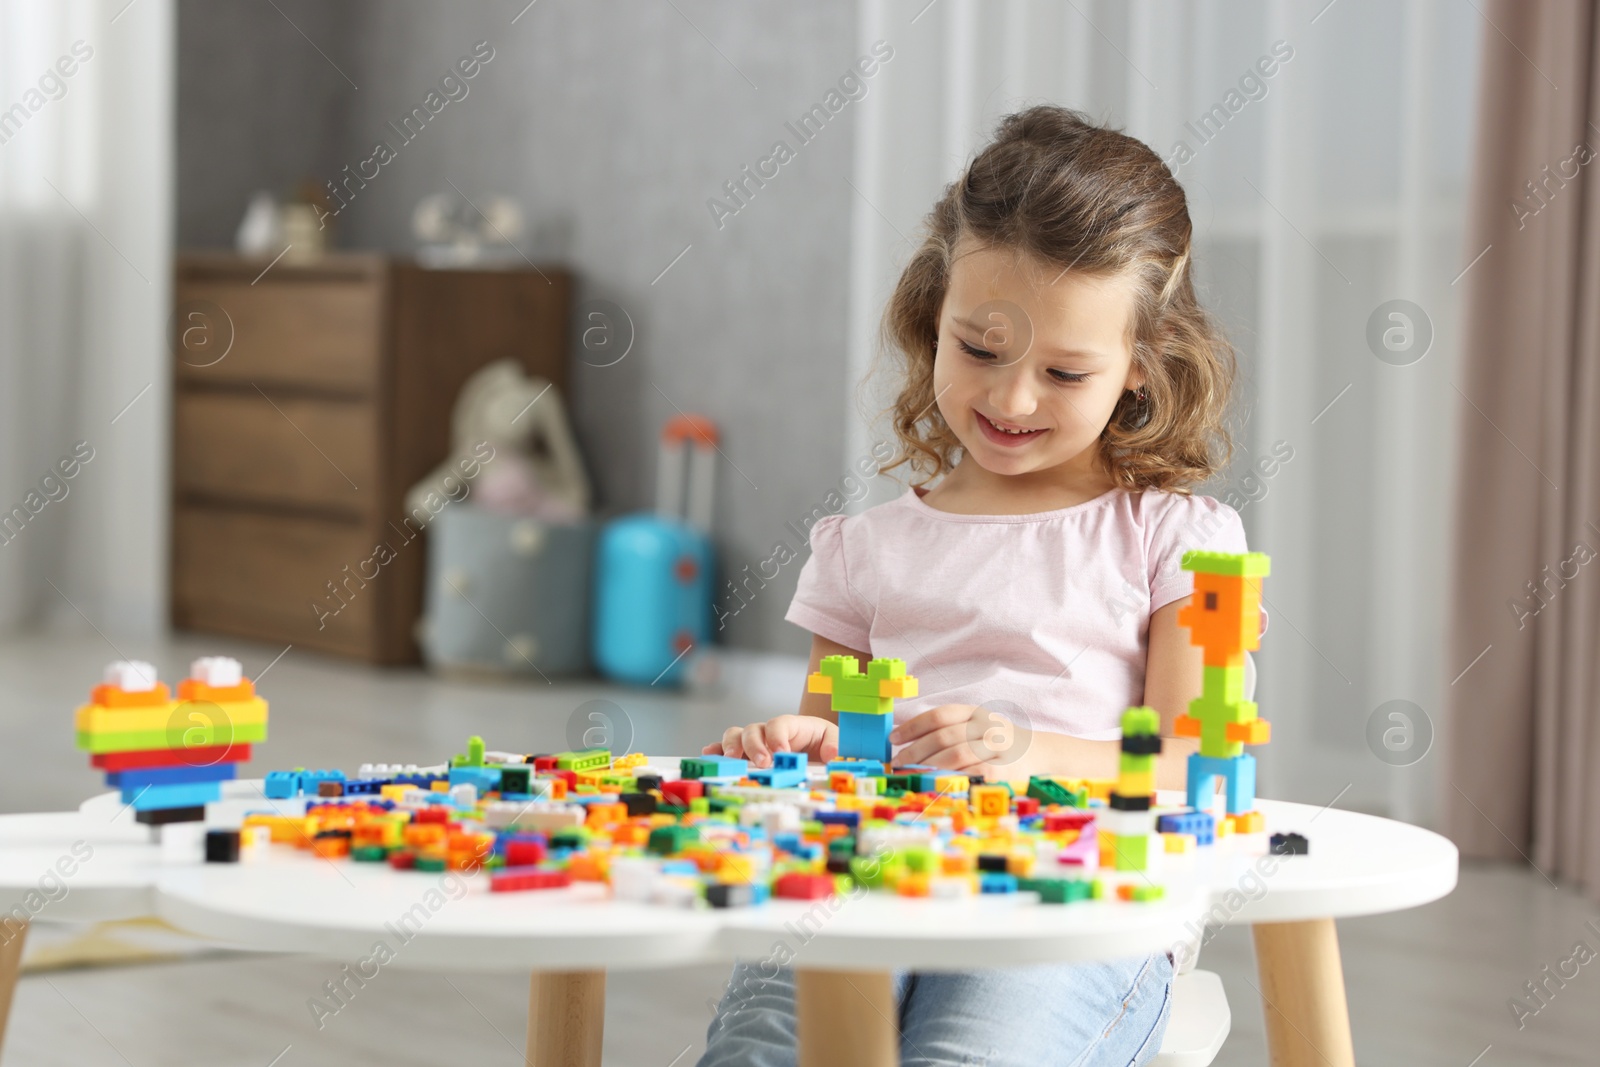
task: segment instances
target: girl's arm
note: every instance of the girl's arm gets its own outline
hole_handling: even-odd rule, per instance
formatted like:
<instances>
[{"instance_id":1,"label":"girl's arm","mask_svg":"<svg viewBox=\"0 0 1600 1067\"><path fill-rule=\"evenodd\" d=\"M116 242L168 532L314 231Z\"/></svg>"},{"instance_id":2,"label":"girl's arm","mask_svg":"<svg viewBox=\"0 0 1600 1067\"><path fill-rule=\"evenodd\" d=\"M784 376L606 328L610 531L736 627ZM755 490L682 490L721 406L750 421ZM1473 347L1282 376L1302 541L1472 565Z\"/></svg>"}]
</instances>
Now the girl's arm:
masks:
<instances>
[{"instance_id":1,"label":"girl's arm","mask_svg":"<svg viewBox=\"0 0 1600 1067\"><path fill-rule=\"evenodd\" d=\"M831 698L826 694L814 693L802 691L798 715L781 715L767 721L727 728L721 741L704 747L703 754L715 754L747 759L756 768L771 766L773 752L805 752L811 758L826 762L838 755L837 718L831 707ZM864 665L870 661L872 655L814 635L807 674L817 671L824 656L842 654L854 656Z\"/></svg>"},{"instance_id":2,"label":"girl's arm","mask_svg":"<svg viewBox=\"0 0 1600 1067\"><path fill-rule=\"evenodd\" d=\"M1152 615L1149 628L1145 693L1145 704L1159 712L1164 742L1156 767L1157 787L1165 789L1181 789L1185 786L1188 756L1198 750L1198 739L1175 736L1175 724L1178 716L1187 712L1190 701L1199 696L1203 688L1203 649L1191 643L1190 632L1177 624L1177 613L1191 598L1186 597L1165 606Z\"/></svg>"},{"instance_id":3,"label":"girl's arm","mask_svg":"<svg viewBox=\"0 0 1600 1067\"><path fill-rule=\"evenodd\" d=\"M1021 781L1034 774L1100 778L1117 777L1120 746L1116 741L1094 741L1046 731L1029 731L1019 726L997 732L994 717L968 705L946 705L931 710L897 726L890 739L907 746L895 755L898 763L920 763L980 773L990 780ZM1181 789L1185 782L1188 755L1199 747L1194 739L1175 737L1175 721L1202 690L1203 651L1190 643L1188 631L1176 622L1178 612L1188 601L1187 597L1163 607L1152 615L1149 627L1144 703L1160 714L1164 744L1155 769L1158 789Z\"/></svg>"}]
</instances>

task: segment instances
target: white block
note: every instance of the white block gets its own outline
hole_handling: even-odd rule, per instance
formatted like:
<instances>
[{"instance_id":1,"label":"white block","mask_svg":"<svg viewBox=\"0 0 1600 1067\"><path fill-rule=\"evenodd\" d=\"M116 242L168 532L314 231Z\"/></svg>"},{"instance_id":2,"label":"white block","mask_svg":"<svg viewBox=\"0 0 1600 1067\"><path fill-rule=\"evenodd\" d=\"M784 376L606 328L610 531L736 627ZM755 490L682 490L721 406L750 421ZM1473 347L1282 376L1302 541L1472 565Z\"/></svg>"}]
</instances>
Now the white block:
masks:
<instances>
[{"instance_id":1,"label":"white block","mask_svg":"<svg viewBox=\"0 0 1600 1067\"><path fill-rule=\"evenodd\" d=\"M964 878L944 877L935 877L929 879L929 896L934 898L949 899L970 896L974 893L970 880Z\"/></svg>"},{"instance_id":2,"label":"white block","mask_svg":"<svg viewBox=\"0 0 1600 1067\"><path fill-rule=\"evenodd\" d=\"M103 681L127 692L147 692L155 689L157 682L157 672L152 664L142 661L115 661L105 668Z\"/></svg>"},{"instance_id":3,"label":"white block","mask_svg":"<svg viewBox=\"0 0 1600 1067\"><path fill-rule=\"evenodd\" d=\"M168 864L204 863L204 847L206 827L202 821L163 824L159 828L161 862Z\"/></svg>"},{"instance_id":4,"label":"white block","mask_svg":"<svg viewBox=\"0 0 1600 1067\"><path fill-rule=\"evenodd\" d=\"M618 900L648 902L651 898L655 883L659 876L659 866L657 861L641 857L618 856L610 863L610 882L614 898Z\"/></svg>"},{"instance_id":5,"label":"white block","mask_svg":"<svg viewBox=\"0 0 1600 1067\"><path fill-rule=\"evenodd\" d=\"M240 685L243 678L241 662L230 657L200 657L192 662L190 670L190 677L214 688L225 688Z\"/></svg>"}]
</instances>

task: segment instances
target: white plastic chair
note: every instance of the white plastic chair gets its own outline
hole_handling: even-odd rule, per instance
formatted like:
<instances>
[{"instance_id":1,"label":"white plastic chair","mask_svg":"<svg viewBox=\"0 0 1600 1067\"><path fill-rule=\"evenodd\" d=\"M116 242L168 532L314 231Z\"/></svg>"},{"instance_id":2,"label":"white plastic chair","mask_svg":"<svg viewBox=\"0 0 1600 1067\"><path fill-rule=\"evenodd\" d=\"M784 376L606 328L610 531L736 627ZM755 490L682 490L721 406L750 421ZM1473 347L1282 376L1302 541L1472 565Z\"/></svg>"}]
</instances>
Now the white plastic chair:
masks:
<instances>
[{"instance_id":1,"label":"white plastic chair","mask_svg":"<svg viewBox=\"0 0 1600 1067\"><path fill-rule=\"evenodd\" d=\"M1155 1067L1208 1067L1216 1057L1231 1029L1231 1014L1219 976L1213 972L1197 970L1175 977L1172 990L1172 1010L1159 1052L1149 1063Z\"/></svg>"},{"instance_id":2,"label":"white plastic chair","mask_svg":"<svg viewBox=\"0 0 1600 1067\"><path fill-rule=\"evenodd\" d=\"M1212 972L1192 969L1199 956L1200 942L1197 937L1184 954L1183 972L1175 977L1172 989L1172 1010L1160 1050L1150 1063L1154 1067L1209 1067L1231 1031L1231 1014L1219 976ZM1251 656L1246 652L1244 695L1246 700L1253 700L1256 686L1256 670Z\"/></svg>"}]
</instances>

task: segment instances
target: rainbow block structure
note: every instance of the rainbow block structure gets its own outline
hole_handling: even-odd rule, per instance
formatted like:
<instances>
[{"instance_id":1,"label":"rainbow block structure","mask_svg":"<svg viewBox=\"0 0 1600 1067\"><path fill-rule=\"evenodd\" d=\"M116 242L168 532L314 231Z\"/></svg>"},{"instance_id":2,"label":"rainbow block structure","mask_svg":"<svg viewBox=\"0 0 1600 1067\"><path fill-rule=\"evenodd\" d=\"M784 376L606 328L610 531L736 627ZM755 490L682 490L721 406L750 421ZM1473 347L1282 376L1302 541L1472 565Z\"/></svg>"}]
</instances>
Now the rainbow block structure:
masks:
<instances>
[{"instance_id":1,"label":"rainbow block structure","mask_svg":"<svg viewBox=\"0 0 1600 1067\"><path fill-rule=\"evenodd\" d=\"M268 709L236 659L206 656L193 662L189 677L180 683L176 700L150 663L122 660L108 665L102 683L93 688L89 702L76 710L76 746L90 754L92 765L105 771L107 784L120 791L122 802L134 808L138 821L152 824L204 820L204 804L220 799L222 782L236 778L238 764L250 758L251 743L265 740Z\"/></svg>"},{"instance_id":2,"label":"rainbow block structure","mask_svg":"<svg viewBox=\"0 0 1600 1067\"><path fill-rule=\"evenodd\" d=\"M1155 786L1155 762L1162 749L1159 714L1152 708L1141 706L1126 709L1122 717L1118 779L1108 797L1108 810L1100 817L1103 825L1099 836L1101 863L1118 871L1144 871L1152 868L1162 850L1161 839L1157 832L1156 814L1152 809Z\"/></svg>"},{"instance_id":3,"label":"rainbow block structure","mask_svg":"<svg viewBox=\"0 0 1600 1067\"><path fill-rule=\"evenodd\" d=\"M859 660L855 656L835 655L825 657L819 662L819 670L808 676L808 692L830 694L832 709L838 717L840 758L871 760L886 764L890 761L891 745L888 737L893 727L893 699L917 696L919 680L907 674L905 660L890 658L875 658L870 661L865 674L861 672Z\"/></svg>"},{"instance_id":4,"label":"rainbow block structure","mask_svg":"<svg viewBox=\"0 0 1600 1067\"><path fill-rule=\"evenodd\" d=\"M1194 593L1189 603L1179 611L1177 622L1190 630L1192 644L1203 648L1203 691L1175 723L1176 734L1200 739L1200 750L1188 759L1187 804L1196 810L1208 810L1218 777L1223 780L1227 815L1235 830L1245 832L1260 829L1261 819L1255 808L1255 758L1243 751L1244 746L1264 744L1270 740L1270 723L1259 718L1257 704L1244 699L1245 653L1259 648L1261 580L1270 573L1270 558L1259 552L1235 554L1190 550L1182 558L1181 568L1194 573Z\"/></svg>"}]
</instances>

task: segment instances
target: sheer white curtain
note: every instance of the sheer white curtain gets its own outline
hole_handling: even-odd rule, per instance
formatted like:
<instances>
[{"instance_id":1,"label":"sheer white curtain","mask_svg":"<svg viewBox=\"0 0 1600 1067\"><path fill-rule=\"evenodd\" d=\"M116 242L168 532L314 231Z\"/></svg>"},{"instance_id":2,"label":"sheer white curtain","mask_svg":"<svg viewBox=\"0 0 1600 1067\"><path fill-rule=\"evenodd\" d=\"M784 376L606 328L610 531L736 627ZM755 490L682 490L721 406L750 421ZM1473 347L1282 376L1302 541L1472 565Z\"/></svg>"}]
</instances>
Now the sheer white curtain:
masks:
<instances>
[{"instance_id":1,"label":"sheer white curtain","mask_svg":"<svg viewBox=\"0 0 1600 1067\"><path fill-rule=\"evenodd\" d=\"M1125 129L1174 163L1191 200L1202 299L1223 318L1242 357L1238 460L1227 476L1202 490L1239 508L1252 546L1273 555L1273 573L1264 588L1273 622L1260 654L1259 703L1275 727L1274 742L1259 751L1263 794L1433 820L1437 751L1398 767L1421 750L1445 688L1462 665L1443 664L1441 601L1451 442L1462 399L1452 386L1456 279L1473 255L1460 247L1480 17L1472 7L1427 0L1309 0L1305 2L1054 0L863 0L860 46L884 39L896 50L864 102L856 130L850 332L855 380L871 365L878 316L928 208L1005 113L1039 102L1067 105ZM1374 710L1396 699L1412 703L1409 753L1367 741ZM1369 345L1369 320L1433 335L1425 358ZM883 427L864 426L855 411L882 409L882 393L850 394L849 458L866 454ZM1394 321L1380 305L1397 298L1423 309Z\"/></svg>"},{"instance_id":2,"label":"sheer white curtain","mask_svg":"<svg viewBox=\"0 0 1600 1067\"><path fill-rule=\"evenodd\" d=\"M165 334L170 294L174 24L171 0L0 0L0 625L8 629L55 621L112 632L158 632L165 619L168 391Z\"/></svg>"}]
</instances>

